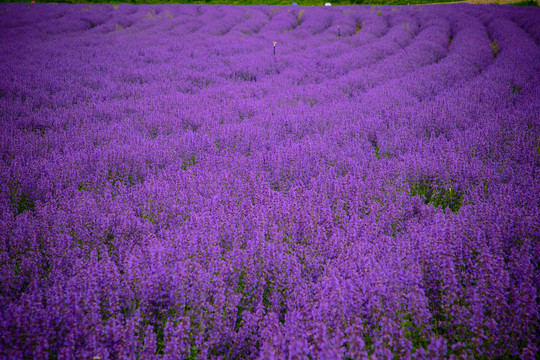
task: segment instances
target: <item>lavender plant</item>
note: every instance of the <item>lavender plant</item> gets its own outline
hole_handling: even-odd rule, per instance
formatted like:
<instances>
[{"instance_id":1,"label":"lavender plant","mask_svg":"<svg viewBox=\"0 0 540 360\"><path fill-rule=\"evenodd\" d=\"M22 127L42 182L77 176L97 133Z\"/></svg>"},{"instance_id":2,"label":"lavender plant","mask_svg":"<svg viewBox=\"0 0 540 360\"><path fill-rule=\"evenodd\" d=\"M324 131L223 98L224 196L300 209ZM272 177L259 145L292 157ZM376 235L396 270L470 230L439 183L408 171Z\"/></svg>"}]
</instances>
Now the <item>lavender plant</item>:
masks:
<instances>
[{"instance_id":1,"label":"lavender plant","mask_svg":"<svg viewBox=\"0 0 540 360\"><path fill-rule=\"evenodd\" d=\"M119 5L15 4L0 4L0 358L71 359L191 359L536 358L539 350L540 228L540 10L503 6L446 5L393 7L342 7L159 5Z\"/></svg>"}]
</instances>

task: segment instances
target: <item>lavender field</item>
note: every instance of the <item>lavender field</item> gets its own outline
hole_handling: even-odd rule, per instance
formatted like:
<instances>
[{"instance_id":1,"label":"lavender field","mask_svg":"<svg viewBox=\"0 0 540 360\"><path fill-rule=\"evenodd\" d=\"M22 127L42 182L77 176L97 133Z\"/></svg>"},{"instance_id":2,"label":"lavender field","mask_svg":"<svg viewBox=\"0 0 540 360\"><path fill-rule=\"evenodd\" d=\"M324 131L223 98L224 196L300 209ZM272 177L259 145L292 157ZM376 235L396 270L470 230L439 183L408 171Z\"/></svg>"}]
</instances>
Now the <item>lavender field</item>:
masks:
<instances>
[{"instance_id":1,"label":"lavender field","mask_svg":"<svg viewBox=\"0 0 540 360\"><path fill-rule=\"evenodd\" d=\"M0 4L0 359L339 359L538 358L540 327L540 9L503 6L447 5L388 7L157 6L24 4Z\"/></svg>"}]
</instances>

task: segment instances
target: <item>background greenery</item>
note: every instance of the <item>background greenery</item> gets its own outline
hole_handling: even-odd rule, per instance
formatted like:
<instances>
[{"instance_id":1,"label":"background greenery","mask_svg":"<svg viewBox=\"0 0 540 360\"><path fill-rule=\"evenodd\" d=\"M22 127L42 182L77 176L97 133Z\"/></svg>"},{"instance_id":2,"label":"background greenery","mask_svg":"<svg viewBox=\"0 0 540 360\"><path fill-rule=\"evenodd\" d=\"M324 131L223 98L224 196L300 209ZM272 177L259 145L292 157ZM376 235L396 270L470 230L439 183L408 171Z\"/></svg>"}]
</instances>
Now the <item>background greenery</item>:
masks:
<instances>
[{"instance_id":1,"label":"background greenery","mask_svg":"<svg viewBox=\"0 0 540 360\"><path fill-rule=\"evenodd\" d=\"M206 4L253 5L257 5L261 4L268 5L291 5L294 1L300 6L321 6L330 1L333 6L346 5L398 5L421 4L460 2L466 2L466 0L122 0L44 0L35 0L35 2L42 3L53 3L92 4L117 4L121 3L142 4ZM511 5L524 6L539 6L540 0L520 0L522 1L510 3ZM28 1L12 1L0 0L0 2L30 2ZM508 1L501 0L501 3Z\"/></svg>"}]
</instances>

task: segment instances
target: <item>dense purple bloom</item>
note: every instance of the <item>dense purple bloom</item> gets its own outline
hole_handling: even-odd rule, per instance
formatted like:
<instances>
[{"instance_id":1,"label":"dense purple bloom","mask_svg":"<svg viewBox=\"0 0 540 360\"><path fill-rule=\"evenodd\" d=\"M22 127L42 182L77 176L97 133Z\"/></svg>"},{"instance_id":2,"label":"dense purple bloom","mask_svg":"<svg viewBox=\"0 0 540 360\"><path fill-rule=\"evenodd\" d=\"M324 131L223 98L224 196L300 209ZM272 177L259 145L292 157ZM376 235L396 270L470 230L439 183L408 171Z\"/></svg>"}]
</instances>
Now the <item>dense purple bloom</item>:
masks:
<instances>
[{"instance_id":1,"label":"dense purple bloom","mask_svg":"<svg viewBox=\"0 0 540 360\"><path fill-rule=\"evenodd\" d=\"M2 4L0 12L0 358L129 358L206 359L473 358L533 358L539 351L540 229L540 9L503 6L443 5L395 7L160 6L35 4Z\"/></svg>"}]
</instances>

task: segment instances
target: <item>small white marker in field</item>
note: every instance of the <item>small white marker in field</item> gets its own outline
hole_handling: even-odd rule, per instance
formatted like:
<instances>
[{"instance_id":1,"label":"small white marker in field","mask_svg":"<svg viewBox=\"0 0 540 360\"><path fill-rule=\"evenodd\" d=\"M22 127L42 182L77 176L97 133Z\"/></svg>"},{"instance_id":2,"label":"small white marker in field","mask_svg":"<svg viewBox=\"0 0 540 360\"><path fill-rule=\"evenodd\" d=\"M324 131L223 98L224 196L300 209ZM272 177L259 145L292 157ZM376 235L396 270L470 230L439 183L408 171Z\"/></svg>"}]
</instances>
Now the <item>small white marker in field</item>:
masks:
<instances>
[{"instance_id":1,"label":"small white marker in field","mask_svg":"<svg viewBox=\"0 0 540 360\"><path fill-rule=\"evenodd\" d=\"M325 6L332 6L331 3L325 3Z\"/></svg>"}]
</instances>

